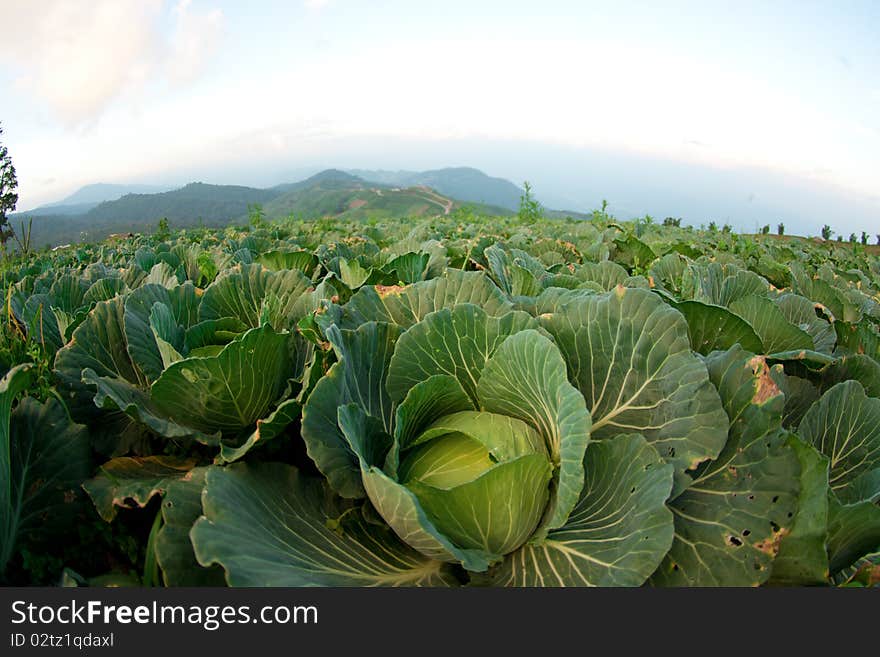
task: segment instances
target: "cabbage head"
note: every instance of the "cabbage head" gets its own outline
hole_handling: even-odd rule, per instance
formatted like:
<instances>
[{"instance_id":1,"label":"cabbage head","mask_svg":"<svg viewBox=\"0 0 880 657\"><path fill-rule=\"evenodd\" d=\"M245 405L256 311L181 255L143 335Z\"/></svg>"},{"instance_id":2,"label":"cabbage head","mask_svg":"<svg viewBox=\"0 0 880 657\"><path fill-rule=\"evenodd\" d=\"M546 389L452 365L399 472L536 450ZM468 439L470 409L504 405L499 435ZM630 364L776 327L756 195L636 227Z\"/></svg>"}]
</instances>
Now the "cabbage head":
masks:
<instances>
[{"instance_id":1,"label":"cabbage head","mask_svg":"<svg viewBox=\"0 0 880 657\"><path fill-rule=\"evenodd\" d=\"M343 306L329 306L316 318L335 360L315 385L302 409L301 428L307 459L294 465L250 463L207 469L202 512L190 535L200 565L222 564L228 583L235 585L377 585L612 586L714 584L757 585L770 578L773 559L797 512L800 465L779 422L783 400L765 359L738 347L703 358L692 349L686 317L651 290L618 286L607 291L550 289L517 305L485 273L447 271L443 276L402 287L361 286Z\"/></svg>"}]
</instances>

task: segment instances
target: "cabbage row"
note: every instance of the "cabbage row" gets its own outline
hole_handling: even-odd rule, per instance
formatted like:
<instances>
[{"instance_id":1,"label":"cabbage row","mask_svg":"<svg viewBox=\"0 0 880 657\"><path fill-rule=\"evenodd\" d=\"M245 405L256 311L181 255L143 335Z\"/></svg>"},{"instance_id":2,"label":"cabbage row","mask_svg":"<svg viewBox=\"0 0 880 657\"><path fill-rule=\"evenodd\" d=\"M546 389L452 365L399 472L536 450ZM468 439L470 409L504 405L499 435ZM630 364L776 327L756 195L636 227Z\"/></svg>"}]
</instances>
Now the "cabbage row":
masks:
<instances>
[{"instance_id":1,"label":"cabbage row","mask_svg":"<svg viewBox=\"0 0 880 657\"><path fill-rule=\"evenodd\" d=\"M75 541L84 503L113 528L120 514L148 514L149 535L137 572L65 573L65 582L253 586L720 586L877 584L880 573L880 261L862 248L797 239L777 240L608 221L546 221L533 225L458 216L420 223L289 222L248 230L180 232L170 243L143 236L38 255L21 268L6 270L0 402L0 546L0 572L16 569L55 541Z\"/></svg>"}]
</instances>

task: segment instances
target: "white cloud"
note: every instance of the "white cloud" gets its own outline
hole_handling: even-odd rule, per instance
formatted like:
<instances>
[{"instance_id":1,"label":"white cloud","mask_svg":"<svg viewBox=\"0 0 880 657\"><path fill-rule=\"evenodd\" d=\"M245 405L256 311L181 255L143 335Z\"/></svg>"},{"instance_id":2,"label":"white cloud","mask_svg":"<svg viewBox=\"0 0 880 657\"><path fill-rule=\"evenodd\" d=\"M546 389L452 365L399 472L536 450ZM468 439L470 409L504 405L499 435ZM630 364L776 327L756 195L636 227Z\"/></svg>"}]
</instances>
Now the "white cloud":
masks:
<instances>
[{"instance_id":1,"label":"white cloud","mask_svg":"<svg viewBox=\"0 0 880 657\"><path fill-rule=\"evenodd\" d=\"M174 84L186 84L197 78L216 51L220 43L223 27L223 12L218 9L200 12L191 11L191 0L181 0L174 9L176 19L176 28L171 40L169 54L166 61L166 71L169 78Z\"/></svg>"},{"instance_id":2,"label":"white cloud","mask_svg":"<svg viewBox=\"0 0 880 657\"><path fill-rule=\"evenodd\" d=\"M778 87L762 77L733 70L720 70L710 62L630 44L593 39L584 41L489 39L469 40L452 37L379 44L358 50L356 66L374 75L352 76L352 55L332 53L286 73L288 84L272 84L263 113L279 108L298 108L274 119L279 123L308 125L320 119L340 136L384 136L439 139L472 138L528 140L572 146L622 150L721 168L760 167L803 177L811 177L861 193L877 188L877 155L880 137L870 125L858 127L803 101L795 88ZM813 168L832 163L831 171L816 177ZM711 145L701 149L686 141ZM263 79L258 88L270 88Z\"/></svg>"},{"instance_id":3,"label":"white cloud","mask_svg":"<svg viewBox=\"0 0 880 657\"><path fill-rule=\"evenodd\" d=\"M384 138L423 140L463 139L520 140L630 152L721 168L760 167L838 186L864 195L878 189L880 134L874 121L857 124L800 97L797 87L774 84L770 79L636 44L594 38L574 41L557 39L469 38L443 35L389 42L377 39L351 49L341 34L331 47L311 56L295 50L294 44L268 65L204 82L195 94L146 94L136 115L124 103L116 103L102 115L101 127L86 139L72 138L62 144L52 133L21 151L20 182L51 176L67 183L100 180L153 180L173 168L195 171L225 163L237 167L245 157L300 160L332 139L354 143ZM167 37L154 37L142 74L176 82L190 81L209 65L211 53L224 44L223 15L186 0L165 11ZM129 69L126 86L143 84Z\"/></svg>"},{"instance_id":4,"label":"white cloud","mask_svg":"<svg viewBox=\"0 0 880 657\"><path fill-rule=\"evenodd\" d=\"M0 9L0 24L15 27L4 31L4 39L0 41L0 55L13 63L17 87L42 99L67 125L80 125L94 121L118 98L141 87L162 73L175 83L192 81L203 69L207 60L216 49L221 30L223 15L217 10L195 12L191 9L189 0L182 0L173 10L175 27L170 37L161 32L160 23L163 16L163 2L159 0L98 0L75 2L64 0L45 0L38 3L4 3Z\"/></svg>"},{"instance_id":5,"label":"white cloud","mask_svg":"<svg viewBox=\"0 0 880 657\"><path fill-rule=\"evenodd\" d=\"M19 3L3 5L0 22L15 29L5 29L0 52L18 65L17 87L42 97L67 122L77 124L94 117L114 97L140 76L143 64L156 39L154 19L159 8L156 2L101 0L91 3L74 3L61 0L51 0L40 3Z\"/></svg>"}]
</instances>

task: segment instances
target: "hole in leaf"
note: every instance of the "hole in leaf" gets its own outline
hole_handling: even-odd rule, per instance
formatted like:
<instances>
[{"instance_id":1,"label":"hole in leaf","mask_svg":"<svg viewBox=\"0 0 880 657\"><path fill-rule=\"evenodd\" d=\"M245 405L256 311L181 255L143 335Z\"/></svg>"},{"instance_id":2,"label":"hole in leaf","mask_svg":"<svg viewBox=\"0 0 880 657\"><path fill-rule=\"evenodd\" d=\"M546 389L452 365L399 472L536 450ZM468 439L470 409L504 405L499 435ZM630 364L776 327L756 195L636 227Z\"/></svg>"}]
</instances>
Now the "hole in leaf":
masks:
<instances>
[{"instance_id":1,"label":"hole in leaf","mask_svg":"<svg viewBox=\"0 0 880 657\"><path fill-rule=\"evenodd\" d=\"M771 503L777 503L779 499L779 496L777 495L773 497L771 501L773 502Z\"/></svg>"},{"instance_id":2,"label":"hole in leaf","mask_svg":"<svg viewBox=\"0 0 880 657\"><path fill-rule=\"evenodd\" d=\"M739 547L743 544L741 540L734 536L729 536L728 539L729 543L735 547Z\"/></svg>"},{"instance_id":3,"label":"hole in leaf","mask_svg":"<svg viewBox=\"0 0 880 657\"><path fill-rule=\"evenodd\" d=\"M744 537L748 537L751 533L751 531L747 529L745 530L743 530L742 534Z\"/></svg>"}]
</instances>

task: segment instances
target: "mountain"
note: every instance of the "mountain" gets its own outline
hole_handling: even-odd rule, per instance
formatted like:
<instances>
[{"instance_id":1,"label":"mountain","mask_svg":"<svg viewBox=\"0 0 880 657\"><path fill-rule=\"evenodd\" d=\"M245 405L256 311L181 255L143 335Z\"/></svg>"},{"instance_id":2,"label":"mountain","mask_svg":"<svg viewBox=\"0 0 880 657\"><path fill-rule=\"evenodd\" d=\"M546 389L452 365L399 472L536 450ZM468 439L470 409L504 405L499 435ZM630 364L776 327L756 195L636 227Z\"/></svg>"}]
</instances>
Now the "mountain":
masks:
<instances>
[{"instance_id":1,"label":"mountain","mask_svg":"<svg viewBox=\"0 0 880 657\"><path fill-rule=\"evenodd\" d=\"M319 187L323 189L342 189L367 185L366 181L355 175L336 169L327 169L299 182L290 183L274 186L271 190L276 190L282 193L291 192L315 187Z\"/></svg>"},{"instance_id":2,"label":"mountain","mask_svg":"<svg viewBox=\"0 0 880 657\"><path fill-rule=\"evenodd\" d=\"M153 194L170 190L168 186L162 186L139 184L117 184L97 183L84 186L69 196L57 203L57 205L66 205L84 203L97 203L116 200L128 194Z\"/></svg>"},{"instance_id":3,"label":"mountain","mask_svg":"<svg viewBox=\"0 0 880 657\"><path fill-rule=\"evenodd\" d=\"M265 203L278 195L277 191L240 186L191 183L179 189L156 194L128 194L117 200L101 203L88 212L86 216L98 221L113 219L128 221L133 223L154 222L163 217L180 224L189 225L201 220L207 223L224 222L236 219L247 214L249 205Z\"/></svg>"},{"instance_id":4,"label":"mountain","mask_svg":"<svg viewBox=\"0 0 880 657\"><path fill-rule=\"evenodd\" d=\"M53 214L18 213L13 216L13 225L17 227L21 220L32 217L32 243L37 247L102 239L112 233L151 231L163 216L175 227L180 228L202 224L216 226L228 224L246 218L250 205L265 203L280 194L279 190L227 185L213 185L202 183L191 183L181 188L166 192L145 194L128 194L116 200L102 202L89 208L83 213L59 213L71 206L57 206Z\"/></svg>"},{"instance_id":5,"label":"mountain","mask_svg":"<svg viewBox=\"0 0 880 657\"><path fill-rule=\"evenodd\" d=\"M24 212L18 212L13 215L17 218L22 218L34 216L59 215L79 215L84 214L96 206L98 202L85 202L83 203L73 203L69 204L61 203L41 206L32 210Z\"/></svg>"},{"instance_id":6,"label":"mountain","mask_svg":"<svg viewBox=\"0 0 880 657\"><path fill-rule=\"evenodd\" d=\"M63 215L83 214L104 201L114 201L128 194L153 194L167 191L170 187L141 184L117 184L97 183L84 186L72 194L59 201L41 206L20 214L25 214L29 216L39 216L52 214Z\"/></svg>"},{"instance_id":7,"label":"mountain","mask_svg":"<svg viewBox=\"0 0 880 657\"><path fill-rule=\"evenodd\" d=\"M309 219L331 216L354 219L447 214L465 205L480 215L509 215L518 206L520 190L510 182L490 177L475 169L456 168L422 172L372 172L396 181L389 183L372 181L342 170L328 169L304 180L264 189L243 186L191 183L178 189L156 193L127 193L119 198L94 204L93 199L131 187L119 185L92 185L55 204L11 216L16 227L22 219L33 218L32 243L37 247L102 239L112 233L152 231L159 219L165 217L176 229L199 225L219 226L246 222L251 206L260 205L266 218L273 219L292 216Z\"/></svg>"},{"instance_id":8,"label":"mountain","mask_svg":"<svg viewBox=\"0 0 880 657\"><path fill-rule=\"evenodd\" d=\"M368 181L349 173L337 170L326 170L300 183L286 186L286 191L265 205L264 212L268 218L277 218L292 215L308 219L332 216L347 218L406 216L425 216L437 214L446 214L463 205L461 201L439 193L424 185L416 185L403 188ZM474 209L485 214L510 214L506 208L483 206Z\"/></svg>"},{"instance_id":9,"label":"mountain","mask_svg":"<svg viewBox=\"0 0 880 657\"><path fill-rule=\"evenodd\" d=\"M385 185L402 187L427 186L444 195L463 201L495 206L517 211L523 190L508 180L489 176L478 169L467 167L452 167L418 172L411 171L351 170L347 172L365 180Z\"/></svg>"},{"instance_id":10,"label":"mountain","mask_svg":"<svg viewBox=\"0 0 880 657\"><path fill-rule=\"evenodd\" d=\"M168 187L138 184L132 185L97 183L84 186L72 194L58 201L40 206L30 210L16 213L11 217L19 220L30 217L65 215L65 216L82 215L104 202L117 200L128 194L153 194L168 191Z\"/></svg>"}]
</instances>

